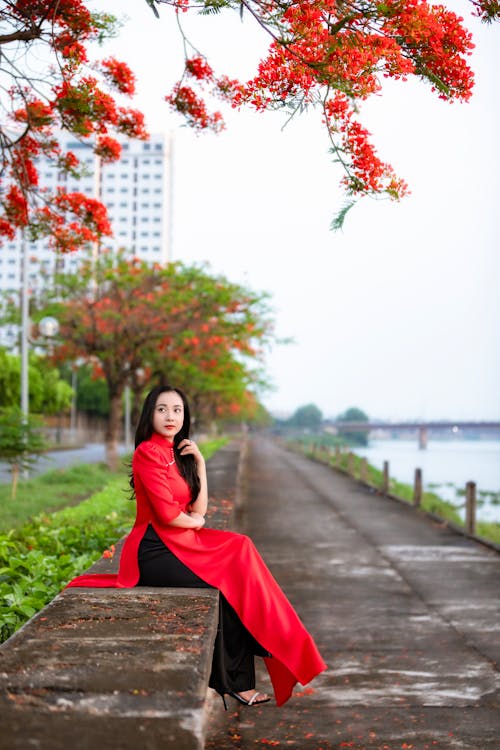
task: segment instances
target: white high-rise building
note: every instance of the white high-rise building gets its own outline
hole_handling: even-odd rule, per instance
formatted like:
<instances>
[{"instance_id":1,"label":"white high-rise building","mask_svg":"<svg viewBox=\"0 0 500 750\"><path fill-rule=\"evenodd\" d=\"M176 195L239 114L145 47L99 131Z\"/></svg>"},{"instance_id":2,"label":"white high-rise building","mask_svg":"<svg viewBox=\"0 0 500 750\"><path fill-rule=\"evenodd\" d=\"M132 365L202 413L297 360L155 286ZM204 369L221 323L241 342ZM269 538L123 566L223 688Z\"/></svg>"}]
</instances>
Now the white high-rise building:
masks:
<instances>
[{"instance_id":1,"label":"white high-rise building","mask_svg":"<svg viewBox=\"0 0 500 750\"><path fill-rule=\"evenodd\" d=\"M48 160L40 159L38 163L41 186L53 189L59 184L69 192L77 191L99 199L106 205L113 230L113 237L103 237L102 247L116 250L122 248L145 261L165 263L169 260L169 250L171 231L170 215L171 195L171 142L165 135L153 134L148 142L118 138L122 146L122 152L119 160L110 164L100 165L89 145L78 141L68 134L61 134L60 141L63 148L73 151L80 161L86 168L86 176L79 179L66 175L61 176ZM41 283L50 283L51 273L56 267L61 271L77 270L82 253L59 254L50 249L46 240L28 244L28 286L35 290ZM22 254L20 237L12 241L5 241L0 249L0 290L19 291L22 281Z\"/></svg>"}]
</instances>

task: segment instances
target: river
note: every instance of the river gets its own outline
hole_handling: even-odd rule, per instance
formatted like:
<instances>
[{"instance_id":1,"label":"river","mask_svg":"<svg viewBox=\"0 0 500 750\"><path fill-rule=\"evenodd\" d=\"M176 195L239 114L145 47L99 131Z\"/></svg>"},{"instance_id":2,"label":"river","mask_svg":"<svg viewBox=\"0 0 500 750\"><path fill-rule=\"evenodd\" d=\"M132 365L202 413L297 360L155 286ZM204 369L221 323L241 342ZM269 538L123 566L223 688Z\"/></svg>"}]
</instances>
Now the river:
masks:
<instances>
[{"instance_id":1,"label":"river","mask_svg":"<svg viewBox=\"0 0 500 750\"><path fill-rule=\"evenodd\" d=\"M458 506L463 505L463 498L457 495L457 489L463 490L467 481L471 480L477 483L478 497L478 520L500 522L500 440L429 440L427 450L419 450L417 440L371 440L368 447L353 449L358 455L365 456L373 466L382 469L384 460L389 461L390 475L399 481L413 485L415 467L422 468L424 488L435 492L444 499L452 502Z\"/></svg>"}]
</instances>

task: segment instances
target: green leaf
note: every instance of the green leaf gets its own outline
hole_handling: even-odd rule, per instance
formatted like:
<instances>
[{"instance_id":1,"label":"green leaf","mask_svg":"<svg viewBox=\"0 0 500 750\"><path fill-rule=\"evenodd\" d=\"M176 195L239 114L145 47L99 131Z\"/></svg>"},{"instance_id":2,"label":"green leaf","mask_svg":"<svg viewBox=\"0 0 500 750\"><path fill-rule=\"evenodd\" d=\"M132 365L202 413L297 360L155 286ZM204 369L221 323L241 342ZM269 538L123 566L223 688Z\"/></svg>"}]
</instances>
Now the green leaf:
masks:
<instances>
[{"instance_id":1,"label":"green leaf","mask_svg":"<svg viewBox=\"0 0 500 750\"><path fill-rule=\"evenodd\" d=\"M350 201L343 205L341 210L337 213L332 222L330 227L333 231L337 231L343 228L344 221L347 214L355 204L355 201Z\"/></svg>"}]
</instances>

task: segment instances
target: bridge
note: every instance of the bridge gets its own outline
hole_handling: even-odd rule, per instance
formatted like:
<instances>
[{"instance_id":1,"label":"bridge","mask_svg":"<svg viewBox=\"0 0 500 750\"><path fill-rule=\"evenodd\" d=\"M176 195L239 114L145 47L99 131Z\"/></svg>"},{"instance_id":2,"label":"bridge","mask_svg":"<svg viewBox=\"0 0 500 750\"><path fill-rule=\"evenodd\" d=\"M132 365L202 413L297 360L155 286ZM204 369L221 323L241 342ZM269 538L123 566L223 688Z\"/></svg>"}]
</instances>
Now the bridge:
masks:
<instances>
[{"instance_id":1,"label":"bridge","mask_svg":"<svg viewBox=\"0 0 500 750\"><path fill-rule=\"evenodd\" d=\"M418 433L419 449L427 449L429 431L448 431L455 436L464 431L500 431L500 422L488 421L446 421L440 420L425 422L418 421L397 422L371 421L341 422L326 419L324 423L326 431L336 434L340 432L372 432L376 430L405 430Z\"/></svg>"}]
</instances>

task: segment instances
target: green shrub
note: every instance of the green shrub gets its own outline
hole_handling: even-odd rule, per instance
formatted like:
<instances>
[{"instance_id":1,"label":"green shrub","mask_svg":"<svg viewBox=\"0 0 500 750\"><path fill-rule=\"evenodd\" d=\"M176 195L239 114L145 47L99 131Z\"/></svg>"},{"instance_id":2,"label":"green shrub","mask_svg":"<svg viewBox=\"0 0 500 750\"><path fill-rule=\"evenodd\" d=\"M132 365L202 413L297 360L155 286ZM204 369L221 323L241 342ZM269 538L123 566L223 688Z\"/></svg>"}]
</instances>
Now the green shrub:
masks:
<instances>
[{"instance_id":1,"label":"green shrub","mask_svg":"<svg viewBox=\"0 0 500 750\"><path fill-rule=\"evenodd\" d=\"M72 578L81 573L102 556L103 551L128 532L134 521L136 504L130 499L130 491L127 478L122 470L120 478L112 480L103 490L77 505L50 514L44 513L5 534L0 534L0 641L4 641L20 626L50 601ZM227 442L224 437L202 444L203 453L206 459ZM72 487L80 472L82 481L88 467L75 467L71 481ZM50 476L58 471L38 478L39 483L47 482L52 487Z\"/></svg>"},{"instance_id":2,"label":"green shrub","mask_svg":"<svg viewBox=\"0 0 500 750\"><path fill-rule=\"evenodd\" d=\"M41 514L28 523L0 537L0 637L2 641L11 635L19 626L51 600L71 578L82 572L100 557L103 551L127 532L133 522L135 506L130 500L126 483L122 479L111 482L104 490L77 506L68 508L49 515Z\"/></svg>"}]
</instances>

